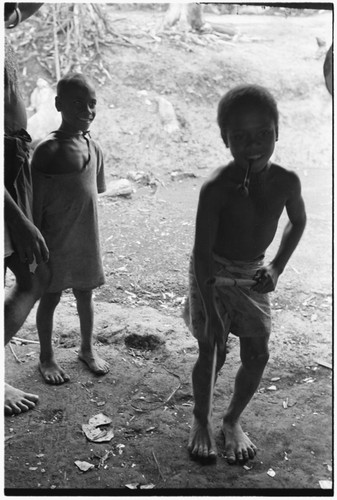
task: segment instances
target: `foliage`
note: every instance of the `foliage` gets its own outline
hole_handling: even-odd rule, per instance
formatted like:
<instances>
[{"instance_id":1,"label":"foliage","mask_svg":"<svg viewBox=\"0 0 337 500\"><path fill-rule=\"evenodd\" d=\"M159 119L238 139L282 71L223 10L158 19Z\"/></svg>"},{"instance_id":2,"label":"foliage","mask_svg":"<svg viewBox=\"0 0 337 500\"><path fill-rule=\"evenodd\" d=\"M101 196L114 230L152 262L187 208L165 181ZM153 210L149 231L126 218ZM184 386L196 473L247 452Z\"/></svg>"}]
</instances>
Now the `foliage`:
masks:
<instances>
[{"instance_id":1,"label":"foliage","mask_svg":"<svg viewBox=\"0 0 337 500\"><path fill-rule=\"evenodd\" d=\"M107 78L111 78L109 73L105 67L102 55L102 47L114 44L121 45L133 45L130 40L112 28L107 13L105 4L85 3L78 4L62 3L46 4L37 13L11 32L7 32L17 50L18 67L23 68L29 64L30 60L36 60L46 78L54 83L63 75L71 71L86 72L101 82Z\"/></svg>"}]
</instances>

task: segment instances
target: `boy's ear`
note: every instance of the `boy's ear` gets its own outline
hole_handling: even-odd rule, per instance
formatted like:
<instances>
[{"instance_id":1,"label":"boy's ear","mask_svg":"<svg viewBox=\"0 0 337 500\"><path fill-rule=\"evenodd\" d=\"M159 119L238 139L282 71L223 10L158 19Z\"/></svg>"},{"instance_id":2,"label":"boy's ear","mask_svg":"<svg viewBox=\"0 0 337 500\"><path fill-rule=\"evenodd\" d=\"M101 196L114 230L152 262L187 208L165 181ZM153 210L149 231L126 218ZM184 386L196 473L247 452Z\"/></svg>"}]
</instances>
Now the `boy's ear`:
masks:
<instances>
[{"instance_id":1,"label":"boy's ear","mask_svg":"<svg viewBox=\"0 0 337 500\"><path fill-rule=\"evenodd\" d=\"M60 100L58 96L56 96L55 99L55 106L57 110L57 111L61 111L61 107Z\"/></svg>"},{"instance_id":2,"label":"boy's ear","mask_svg":"<svg viewBox=\"0 0 337 500\"><path fill-rule=\"evenodd\" d=\"M221 136L224 143L227 148L229 147L226 133L225 132L221 130Z\"/></svg>"}]
</instances>

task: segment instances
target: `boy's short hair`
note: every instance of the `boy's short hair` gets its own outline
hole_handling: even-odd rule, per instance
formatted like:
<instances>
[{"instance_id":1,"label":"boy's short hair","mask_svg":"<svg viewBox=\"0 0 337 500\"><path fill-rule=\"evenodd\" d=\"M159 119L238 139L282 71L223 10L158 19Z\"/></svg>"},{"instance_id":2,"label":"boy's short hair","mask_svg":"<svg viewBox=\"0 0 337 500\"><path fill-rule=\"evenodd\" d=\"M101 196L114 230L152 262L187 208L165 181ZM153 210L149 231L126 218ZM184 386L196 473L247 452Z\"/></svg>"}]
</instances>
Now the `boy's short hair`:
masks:
<instances>
[{"instance_id":1,"label":"boy's short hair","mask_svg":"<svg viewBox=\"0 0 337 500\"><path fill-rule=\"evenodd\" d=\"M68 73L58 81L57 86L57 96L61 98L63 94L66 93L69 88L77 84L82 84L84 83L88 85L92 85L90 81L86 76L81 73Z\"/></svg>"},{"instance_id":2,"label":"boy's short hair","mask_svg":"<svg viewBox=\"0 0 337 500\"><path fill-rule=\"evenodd\" d=\"M270 92L262 86L250 84L244 84L235 87L228 91L221 99L218 105L217 121L220 128L222 137L225 138L229 119L236 111L240 107L248 106L253 104L265 109L271 116L275 123L276 131L278 131L278 125L279 115L276 101Z\"/></svg>"}]
</instances>

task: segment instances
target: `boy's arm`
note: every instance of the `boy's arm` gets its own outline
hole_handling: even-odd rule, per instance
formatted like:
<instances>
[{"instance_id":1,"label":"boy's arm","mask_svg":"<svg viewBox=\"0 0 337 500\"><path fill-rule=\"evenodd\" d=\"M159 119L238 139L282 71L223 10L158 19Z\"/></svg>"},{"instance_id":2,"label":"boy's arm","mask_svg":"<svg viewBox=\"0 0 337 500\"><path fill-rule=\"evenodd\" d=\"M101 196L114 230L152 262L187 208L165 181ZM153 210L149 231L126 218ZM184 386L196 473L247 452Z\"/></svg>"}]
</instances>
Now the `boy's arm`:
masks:
<instances>
[{"instance_id":1,"label":"boy's arm","mask_svg":"<svg viewBox=\"0 0 337 500\"><path fill-rule=\"evenodd\" d=\"M255 277L259 282L252 289L261 293L267 293L275 289L279 275L283 272L285 267L298 244L301 238L306 225L306 215L304 202L301 193L301 186L300 181L296 174L291 173L292 177L291 194L286 204L286 208L289 219L283 233L278 251L276 255L269 265L259 271Z\"/></svg>"},{"instance_id":2,"label":"boy's arm","mask_svg":"<svg viewBox=\"0 0 337 500\"><path fill-rule=\"evenodd\" d=\"M105 192L106 190L105 174L104 167L104 161L103 154L101 149L97 144L97 180L96 178L97 184L97 192L100 194Z\"/></svg>"},{"instance_id":3,"label":"boy's arm","mask_svg":"<svg viewBox=\"0 0 337 500\"><path fill-rule=\"evenodd\" d=\"M49 255L48 249L40 232L28 218L23 213L5 188L4 210L5 214L5 219L13 245L19 257L22 262L27 262L32 264L34 255L38 265L41 261L48 261Z\"/></svg>"},{"instance_id":4,"label":"boy's arm","mask_svg":"<svg viewBox=\"0 0 337 500\"><path fill-rule=\"evenodd\" d=\"M205 340L212 343L213 337L216 332L221 326L219 320L215 307L214 296L214 287L206 284L208 280L214 276L214 265L213 252L218 228L219 214L219 209L216 198L213 193L208 184L202 187L200 194L196 220L195 240L193 252L194 272L204 307L206 319Z\"/></svg>"}]
</instances>

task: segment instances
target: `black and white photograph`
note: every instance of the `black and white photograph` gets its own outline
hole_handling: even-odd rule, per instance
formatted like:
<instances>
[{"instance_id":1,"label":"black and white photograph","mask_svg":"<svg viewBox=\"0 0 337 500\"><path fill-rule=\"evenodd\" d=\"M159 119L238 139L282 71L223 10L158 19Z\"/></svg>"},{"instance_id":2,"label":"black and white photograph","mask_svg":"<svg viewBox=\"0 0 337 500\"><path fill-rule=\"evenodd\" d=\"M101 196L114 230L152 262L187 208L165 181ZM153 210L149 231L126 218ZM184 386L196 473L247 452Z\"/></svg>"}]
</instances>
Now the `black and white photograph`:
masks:
<instances>
[{"instance_id":1,"label":"black and white photograph","mask_svg":"<svg viewBox=\"0 0 337 500\"><path fill-rule=\"evenodd\" d=\"M3 142L4 374L4 447L3 492L6 496L194 496L259 497L288 496L333 497L333 320L334 94L333 61L334 3L214 2L191 3L71 2L3 3Z\"/></svg>"}]
</instances>

